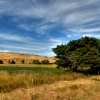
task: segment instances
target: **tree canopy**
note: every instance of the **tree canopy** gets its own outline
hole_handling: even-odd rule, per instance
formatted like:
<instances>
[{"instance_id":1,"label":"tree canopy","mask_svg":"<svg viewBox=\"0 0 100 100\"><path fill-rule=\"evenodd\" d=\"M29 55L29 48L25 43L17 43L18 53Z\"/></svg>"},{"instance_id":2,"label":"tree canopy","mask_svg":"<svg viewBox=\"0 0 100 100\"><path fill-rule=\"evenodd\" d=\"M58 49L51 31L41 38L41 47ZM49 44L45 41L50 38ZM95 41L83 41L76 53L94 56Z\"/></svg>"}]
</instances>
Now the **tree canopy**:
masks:
<instances>
[{"instance_id":1,"label":"tree canopy","mask_svg":"<svg viewBox=\"0 0 100 100\"><path fill-rule=\"evenodd\" d=\"M93 37L89 37L85 36L87 37L82 37L81 39L73 40L64 45L63 44L59 45L56 45L58 46L52 49L53 51L56 55L57 60L56 63L58 66L59 67L68 67L73 71L78 70L76 69L80 66L81 67L90 67L93 71L98 70L100 70L100 40Z\"/></svg>"}]
</instances>

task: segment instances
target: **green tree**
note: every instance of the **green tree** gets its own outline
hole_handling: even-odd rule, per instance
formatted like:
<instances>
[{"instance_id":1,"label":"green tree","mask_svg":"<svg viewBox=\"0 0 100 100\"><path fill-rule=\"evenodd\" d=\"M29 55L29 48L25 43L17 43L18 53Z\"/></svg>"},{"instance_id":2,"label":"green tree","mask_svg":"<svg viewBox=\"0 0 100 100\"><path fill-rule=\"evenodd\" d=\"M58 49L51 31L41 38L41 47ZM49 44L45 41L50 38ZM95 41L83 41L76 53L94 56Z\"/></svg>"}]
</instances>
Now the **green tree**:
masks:
<instances>
[{"instance_id":1,"label":"green tree","mask_svg":"<svg viewBox=\"0 0 100 100\"><path fill-rule=\"evenodd\" d=\"M23 64L26 62L22 59L20 63Z\"/></svg>"},{"instance_id":2,"label":"green tree","mask_svg":"<svg viewBox=\"0 0 100 100\"><path fill-rule=\"evenodd\" d=\"M40 61L38 59L34 59L33 62L33 64L40 64Z\"/></svg>"},{"instance_id":3,"label":"green tree","mask_svg":"<svg viewBox=\"0 0 100 100\"><path fill-rule=\"evenodd\" d=\"M4 61L0 60L0 64L3 64L3 62Z\"/></svg>"},{"instance_id":4,"label":"green tree","mask_svg":"<svg viewBox=\"0 0 100 100\"><path fill-rule=\"evenodd\" d=\"M58 66L59 67L69 67L72 71L76 71L78 67L78 66L83 67L91 66L89 67L94 71L100 70L100 40L92 37L82 37L82 38L77 40L73 40L64 45L63 44L59 45L57 45L57 47L52 49L54 53L56 53L57 60L56 63Z\"/></svg>"},{"instance_id":5,"label":"green tree","mask_svg":"<svg viewBox=\"0 0 100 100\"><path fill-rule=\"evenodd\" d=\"M11 64L15 64L16 63L13 59L10 63Z\"/></svg>"},{"instance_id":6,"label":"green tree","mask_svg":"<svg viewBox=\"0 0 100 100\"><path fill-rule=\"evenodd\" d=\"M45 59L40 62L43 64L49 64L49 60L45 60Z\"/></svg>"},{"instance_id":7,"label":"green tree","mask_svg":"<svg viewBox=\"0 0 100 100\"><path fill-rule=\"evenodd\" d=\"M8 60L9 65L10 64L10 60Z\"/></svg>"}]
</instances>

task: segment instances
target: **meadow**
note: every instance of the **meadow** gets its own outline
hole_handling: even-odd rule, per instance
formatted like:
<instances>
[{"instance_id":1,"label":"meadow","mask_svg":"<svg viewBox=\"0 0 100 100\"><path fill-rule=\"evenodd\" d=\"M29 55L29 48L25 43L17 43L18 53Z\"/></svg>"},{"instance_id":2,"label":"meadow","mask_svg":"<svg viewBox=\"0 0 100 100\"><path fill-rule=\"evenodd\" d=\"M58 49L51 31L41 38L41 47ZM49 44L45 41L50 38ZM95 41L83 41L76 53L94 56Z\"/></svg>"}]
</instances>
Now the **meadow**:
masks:
<instances>
[{"instance_id":1,"label":"meadow","mask_svg":"<svg viewBox=\"0 0 100 100\"><path fill-rule=\"evenodd\" d=\"M86 100L88 99L86 98L91 98L87 100L92 100L95 98L96 98L95 100L100 100L98 99L99 95L98 95L100 92L100 78L99 74L98 76L91 75L93 76L88 76L81 73L71 72L66 69L60 68L62 69L56 69L58 68L54 67L56 65L23 65L18 65L14 64L16 65L0 65L0 100L52 100Z\"/></svg>"},{"instance_id":2,"label":"meadow","mask_svg":"<svg viewBox=\"0 0 100 100\"><path fill-rule=\"evenodd\" d=\"M17 88L23 87L24 88L40 85L45 84L50 84L58 81L71 80L76 79L80 77L84 77L84 75L75 73L68 72L64 69L60 69L49 67L41 67L37 65L37 67L28 67L22 66L24 67L14 66L15 67L11 66L0 66L0 92L8 92L13 90Z\"/></svg>"}]
</instances>

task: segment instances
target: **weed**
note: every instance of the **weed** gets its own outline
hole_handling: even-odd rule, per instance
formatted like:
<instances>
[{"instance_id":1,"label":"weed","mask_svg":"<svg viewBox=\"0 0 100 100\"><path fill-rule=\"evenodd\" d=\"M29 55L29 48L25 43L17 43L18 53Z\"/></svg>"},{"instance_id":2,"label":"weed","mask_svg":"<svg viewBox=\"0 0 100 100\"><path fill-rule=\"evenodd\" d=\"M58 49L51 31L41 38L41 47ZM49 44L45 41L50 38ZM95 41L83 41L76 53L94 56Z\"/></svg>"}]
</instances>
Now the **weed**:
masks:
<instances>
[{"instance_id":1,"label":"weed","mask_svg":"<svg viewBox=\"0 0 100 100\"><path fill-rule=\"evenodd\" d=\"M37 99L41 98L41 94L37 94L39 93L35 94L32 94L31 96L31 100L39 100Z\"/></svg>"},{"instance_id":2,"label":"weed","mask_svg":"<svg viewBox=\"0 0 100 100\"><path fill-rule=\"evenodd\" d=\"M100 81L100 79L96 78L91 78L93 79L91 80Z\"/></svg>"},{"instance_id":3,"label":"weed","mask_svg":"<svg viewBox=\"0 0 100 100\"><path fill-rule=\"evenodd\" d=\"M54 91L59 92L65 92L67 89L67 87L59 87L61 88L56 88L56 90Z\"/></svg>"},{"instance_id":4,"label":"weed","mask_svg":"<svg viewBox=\"0 0 100 100\"><path fill-rule=\"evenodd\" d=\"M77 85L73 85L69 87L71 90L77 90L79 87Z\"/></svg>"}]
</instances>

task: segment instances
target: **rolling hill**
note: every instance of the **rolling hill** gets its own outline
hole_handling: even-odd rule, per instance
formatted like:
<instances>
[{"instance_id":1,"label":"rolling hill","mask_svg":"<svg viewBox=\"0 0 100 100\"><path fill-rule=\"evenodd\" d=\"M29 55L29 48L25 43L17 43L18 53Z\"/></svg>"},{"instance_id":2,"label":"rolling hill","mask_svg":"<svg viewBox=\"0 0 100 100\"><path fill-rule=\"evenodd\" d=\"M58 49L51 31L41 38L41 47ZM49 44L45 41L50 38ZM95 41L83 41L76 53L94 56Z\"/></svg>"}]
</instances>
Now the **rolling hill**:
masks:
<instances>
[{"instance_id":1,"label":"rolling hill","mask_svg":"<svg viewBox=\"0 0 100 100\"><path fill-rule=\"evenodd\" d=\"M14 60L16 64L20 64L22 59L23 61L24 59L25 64L31 64L32 63L34 59L38 59L40 61L45 60L49 60L49 63L54 63L55 62L55 58L53 57L42 56L38 55L28 54L21 54L9 52L0 52L0 61L4 62L2 63L4 64L8 64L10 60L11 61Z\"/></svg>"}]
</instances>

